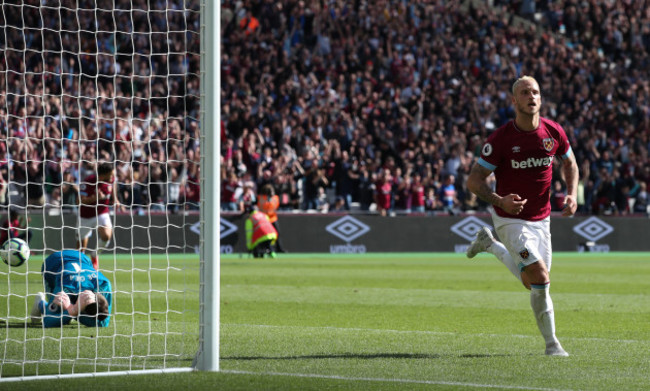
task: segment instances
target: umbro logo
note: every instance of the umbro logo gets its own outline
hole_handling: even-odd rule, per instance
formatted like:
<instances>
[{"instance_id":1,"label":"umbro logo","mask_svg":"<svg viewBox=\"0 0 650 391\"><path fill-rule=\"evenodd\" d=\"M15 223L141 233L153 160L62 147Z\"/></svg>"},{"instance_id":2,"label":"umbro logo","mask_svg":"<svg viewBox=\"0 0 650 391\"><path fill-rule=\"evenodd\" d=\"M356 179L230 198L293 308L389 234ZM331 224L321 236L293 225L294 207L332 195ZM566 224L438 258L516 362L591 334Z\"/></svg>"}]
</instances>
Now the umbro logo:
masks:
<instances>
[{"instance_id":1,"label":"umbro logo","mask_svg":"<svg viewBox=\"0 0 650 391\"><path fill-rule=\"evenodd\" d=\"M452 232L460 236L470 242L475 239L477 233L483 226L491 228L491 226L474 216L470 216L453 225L451 228Z\"/></svg>"},{"instance_id":2,"label":"umbro logo","mask_svg":"<svg viewBox=\"0 0 650 391\"><path fill-rule=\"evenodd\" d=\"M515 153L519 153L520 151L520 147L518 146L513 146L512 148L512 152Z\"/></svg>"},{"instance_id":3,"label":"umbro logo","mask_svg":"<svg viewBox=\"0 0 650 391\"><path fill-rule=\"evenodd\" d=\"M238 230L238 227L234 224L224 219L220 219L220 240L232 234ZM190 227L191 231L199 235L200 235L201 231L200 222L197 222Z\"/></svg>"},{"instance_id":4,"label":"umbro logo","mask_svg":"<svg viewBox=\"0 0 650 391\"><path fill-rule=\"evenodd\" d=\"M220 239L224 239L223 238L228 236L237 231L237 229L238 229L236 225L226 220L222 219L220 219Z\"/></svg>"},{"instance_id":5,"label":"umbro logo","mask_svg":"<svg viewBox=\"0 0 650 391\"><path fill-rule=\"evenodd\" d=\"M573 231L579 235L591 241L595 242L613 232L614 228L600 219L594 216L573 227Z\"/></svg>"},{"instance_id":6,"label":"umbro logo","mask_svg":"<svg viewBox=\"0 0 650 391\"><path fill-rule=\"evenodd\" d=\"M370 229L370 227L358 220L350 216L346 216L341 218L326 226L326 231L348 243L357 238L367 233Z\"/></svg>"}]
</instances>

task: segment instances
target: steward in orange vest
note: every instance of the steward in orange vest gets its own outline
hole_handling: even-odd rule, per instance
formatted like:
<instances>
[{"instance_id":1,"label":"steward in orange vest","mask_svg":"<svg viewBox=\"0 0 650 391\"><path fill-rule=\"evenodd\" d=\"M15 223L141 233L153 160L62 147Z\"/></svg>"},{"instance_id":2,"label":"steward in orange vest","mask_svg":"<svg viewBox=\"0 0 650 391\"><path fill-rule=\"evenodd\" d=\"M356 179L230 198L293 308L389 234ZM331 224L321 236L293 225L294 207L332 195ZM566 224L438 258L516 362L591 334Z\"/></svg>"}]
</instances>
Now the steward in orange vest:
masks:
<instances>
[{"instance_id":1,"label":"steward in orange vest","mask_svg":"<svg viewBox=\"0 0 650 391\"><path fill-rule=\"evenodd\" d=\"M260 24L257 18L254 17L250 11L248 11L245 17L240 20L240 28L245 31L245 35L247 36L255 32L256 29L258 28Z\"/></svg>"},{"instance_id":2,"label":"steward in orange vest","mask_svg":"<svg viewBox=\"0 0 650 391\"><path fill-rule=\"evenodd\" d=\"M246 231L246 244L249 252L251 252L255 258L263 257L265 254L269 254L273 258L276 256L274 246L278 236L277 232L269 220L266 214L257 210L253 210L246 221L245 225Z\"/></svg>"},{"instance_id":3,"label":"steward in orange vest","mask_svg":"<svg viewBox=\"0 0 650 391\"><path fill-rule=\"evenodd\" d=\"M258 209L266 214L278 233L278 238L276 242L276 247L278 252L282 253L286 252L282 245L280 238L280 230L278 226L278 217L277 212L280 203L279 198L275 193L273 186L269 184L265 184L259 191L257 205Z\"/></svg>"}]
</instances>

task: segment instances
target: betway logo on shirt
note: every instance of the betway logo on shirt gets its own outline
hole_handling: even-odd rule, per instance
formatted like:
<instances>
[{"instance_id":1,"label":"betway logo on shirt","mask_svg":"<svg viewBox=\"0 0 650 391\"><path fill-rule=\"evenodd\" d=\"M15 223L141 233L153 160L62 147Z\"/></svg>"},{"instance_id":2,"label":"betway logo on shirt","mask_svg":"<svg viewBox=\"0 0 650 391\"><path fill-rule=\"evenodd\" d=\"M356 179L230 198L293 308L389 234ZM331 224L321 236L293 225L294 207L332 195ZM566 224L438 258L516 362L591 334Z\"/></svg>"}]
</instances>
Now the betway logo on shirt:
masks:
<instances>
[{"instance_id":1,"label":"betway logo on shirt","mask_svg":"<svg viewBox=\"0 0 650 391\"><path fill-rule=\"evenodd\" d=\"M547 166L551 166L553 162L553 156L549 156L542 158L533 158L531 157L525 160L517 161L511 158L511 164L513 169L518 169L533 168Z\"/></svg>"}]
</instances>

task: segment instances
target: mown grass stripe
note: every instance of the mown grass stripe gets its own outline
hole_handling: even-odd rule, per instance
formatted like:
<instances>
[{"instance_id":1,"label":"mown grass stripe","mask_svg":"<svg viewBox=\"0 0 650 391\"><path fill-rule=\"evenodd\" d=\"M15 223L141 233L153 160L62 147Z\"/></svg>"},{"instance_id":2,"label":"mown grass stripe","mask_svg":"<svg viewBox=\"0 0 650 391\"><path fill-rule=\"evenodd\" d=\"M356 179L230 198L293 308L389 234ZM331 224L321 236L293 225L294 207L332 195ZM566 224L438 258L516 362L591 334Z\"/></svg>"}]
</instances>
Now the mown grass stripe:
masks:
<instances>
[{"instance_id":1,"label":"mown grass stripe","mask_svg":"<svg viewBox=\"0 0 650 391\"><path fill-rule=\"evenodd\" d=\"M250 375L275 376L310 378L326 379L359 382L378 382L393 383L414 384L435 385L454 386L470 388L486 389L486 388L527 390L542 391L572 391L568 389L560 389L533 387L514 385L483 384L447 381L429 380L405 379L362 377L350 377L334 375L299 373L269 372L258 372L234 370L222 370L223 373Z\"/></svg>"},{"instance_id":2,"label":"mown grass stripe","mask_svg":"<svg viewBox=\"0 0 650 391\"><path fill-rule=\"evenodd\" d=\"M220 325L225 328L230 327L270 328L275 329L290 329L313 330L329 330L345 332L360 332L385 333L433 335L450 336L462 334L458 332L435 331L425 330L406 330L384 329L350 328L326 326L322 327L308 326L275 325L259 324L248 324L224 323ZM584 337L563 337L563 340L578 341L609 342L632 344L650 344L650 340L622 339L615 339ZM469 335L479 337L517 338L528 338L537 340L541 337L537 335L509 334L483 333L466 333Z\"/></svg>"}]
</instances>

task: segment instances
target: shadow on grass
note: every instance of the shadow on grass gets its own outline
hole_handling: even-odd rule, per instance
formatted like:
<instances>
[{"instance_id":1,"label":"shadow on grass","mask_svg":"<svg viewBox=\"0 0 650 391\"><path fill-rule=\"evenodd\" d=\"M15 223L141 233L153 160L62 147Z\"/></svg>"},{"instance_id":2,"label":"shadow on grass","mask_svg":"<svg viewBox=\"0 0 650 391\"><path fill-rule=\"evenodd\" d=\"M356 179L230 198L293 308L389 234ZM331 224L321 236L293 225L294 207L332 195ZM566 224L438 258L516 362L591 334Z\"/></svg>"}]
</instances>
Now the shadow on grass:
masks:
<instances>
[{"instance_id":1,"label":"shadow on grass","mask_svg":"<svg viewBox=\"0 0 650 391\"><path fill-rule=\"evenodd\" d=\"M287 356L239 356L221 357L221 360L240 360L244 361L265 360L291 360L314 359L383 359L387 358L404 359L435 359L452 356L450 355L406 353L375 353L369 354L347 353L341 354L321 354L309 355ZM502 357L509 356L504 354L461 354L456 357L463 358L481 358Z\"/></svg>"},{"instance_id":2,"label":"shadow on grass","mask_svg":"<svg viewBox=\"0 0 650 391\"><path fill-rule=\"evenodd\" d=\"M31 321L26 321L22 322L18 321L14 322L8 322L4 320L0 320L0 327L4 328L15 329L36 328L42 328L42 325L40 324L35 323L31 323Z\"/></svg>"}]
</instances>

